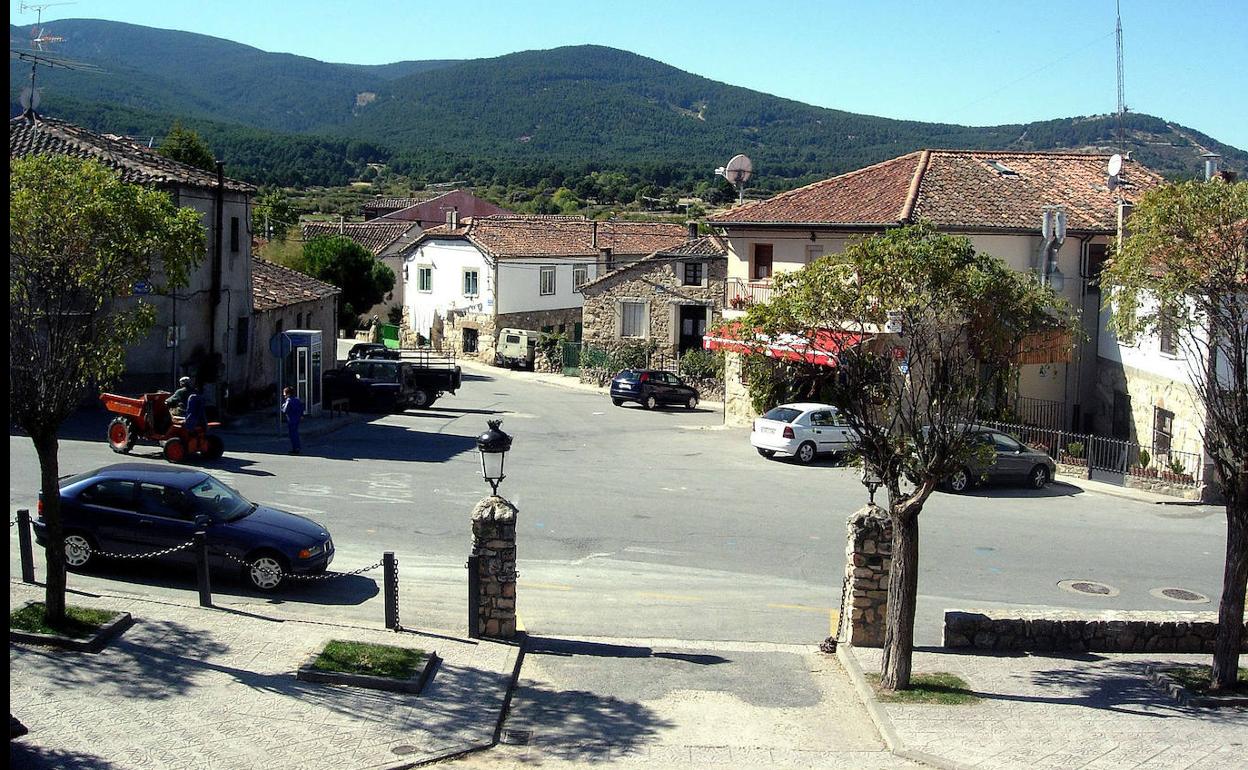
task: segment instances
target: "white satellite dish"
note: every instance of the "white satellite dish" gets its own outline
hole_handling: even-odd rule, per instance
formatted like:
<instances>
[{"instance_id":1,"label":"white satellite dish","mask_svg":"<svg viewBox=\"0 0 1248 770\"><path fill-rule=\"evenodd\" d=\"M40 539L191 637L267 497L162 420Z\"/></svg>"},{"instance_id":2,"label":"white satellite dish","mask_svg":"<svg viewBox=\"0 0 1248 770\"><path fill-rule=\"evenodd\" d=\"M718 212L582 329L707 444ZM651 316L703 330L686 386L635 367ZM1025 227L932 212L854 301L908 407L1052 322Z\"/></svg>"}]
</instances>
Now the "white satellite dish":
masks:
<instances>
[{"instance_id":1,"label":"white satellite dish","mask_svg":"<svg viewBox=\"0 0 1248 770\"><path fill-rule=\"evenodd\" d=\"M752 162L745 154L738 154L732 158L724 169L723 176L730 182L735 185L741 186L745 184L752 175Z\"/></svg>"},{"instance_id":2,"label":"white satellite dish","mask_svg":"<svg viewBox=\"0 0 1248 770\"><path fill-rule=\"evenodd\" d=\"M1107 167L1107 172L1109 176L1116 177L1121 173L1123 162L1123 157L1119 154L1114 154L1109 159Z\"/></svg>"},{"instance_id":3,"label":"white satellite dish","mask_svg":"<svg viewBox=\"0 0 1248 770\"><path fill-rule=\"evenodd\" d=\"M24 111L32 111L37 110L40 105L41 98L39 90L27 86L22 89L19 99L19 102Z\"/></svg>"}]
</instances>

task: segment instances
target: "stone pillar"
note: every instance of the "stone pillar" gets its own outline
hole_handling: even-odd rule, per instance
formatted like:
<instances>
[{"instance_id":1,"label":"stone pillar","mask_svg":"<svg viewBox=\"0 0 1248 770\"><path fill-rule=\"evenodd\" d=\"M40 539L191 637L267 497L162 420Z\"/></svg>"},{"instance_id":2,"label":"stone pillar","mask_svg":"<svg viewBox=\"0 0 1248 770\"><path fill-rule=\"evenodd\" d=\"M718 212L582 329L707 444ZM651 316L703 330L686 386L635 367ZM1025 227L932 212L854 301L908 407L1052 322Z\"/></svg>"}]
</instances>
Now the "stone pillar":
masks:
<instances>
[{"instance_id":1,"label":"stone pillar","mask_svg":"<svg viewBox=\"0 0 1248 770\"><path fill-rule=\"evenodd\" d=\"M840 642L867 647L883 647L886 618L887 595L891 558L892 526L886 512L877 506L869 505L851 515L847 523L847 541L844 595L842 601L838 638Z\"/></svg>"},{"instance_id":2,"label":"stone pillar","mask_svg":"<svg viewBox=\"0 0 1248 770\"><path fill-rule=\"evenodd\" d=\"M484 637L503 639L515 638L517 632L516 613L516 586L518 574L516 568L516 520L518 509L500 496L491 496L480 501L473 509L471 519L473 538L472 555L478 557L478 627Z\"/></svg>"}]
</instances>

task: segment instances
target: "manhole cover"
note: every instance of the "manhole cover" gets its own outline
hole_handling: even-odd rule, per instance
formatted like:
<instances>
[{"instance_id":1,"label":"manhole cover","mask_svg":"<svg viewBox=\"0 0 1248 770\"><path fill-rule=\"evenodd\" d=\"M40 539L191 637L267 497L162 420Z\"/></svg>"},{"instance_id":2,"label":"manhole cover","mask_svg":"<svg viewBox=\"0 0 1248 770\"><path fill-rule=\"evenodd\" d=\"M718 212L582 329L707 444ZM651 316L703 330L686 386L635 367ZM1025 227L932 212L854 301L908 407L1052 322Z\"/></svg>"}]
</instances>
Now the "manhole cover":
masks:
<instances>
[{"instance_id":1,"label":"manhole cover","mask_svg":"<svg viewBox=\"0 0 1248 770\"><path fill-rule=\"evenodd\" d=\"M412 754L417 751L416 747L408 745L396 745L391 748L391 752L396 755L402 756Z\"/></svg>"},{"instance_id":2,"label":"manhole cover","mask_svg":"<svg viewBox=\"0 0 1248 770\"><path fill-rule=\"evenodd\" d=\"M1186 589L1170 587L1152 589L1149 593L1156 597L1186 603L1208 603L1210 598L1197 592Z\"/></svg>"},{"instance_id":3,"label":"manhole cover","mask_svg":"<svg viewBox=\"0 0 1248 770\"><path fill-rule=\"evenodd\" d=\"M531 731L527 730L504 730L502 738L502 742L506 744L515 745L528 745L531 738Z\"/></svg>"},{"instance_id":4,"label":"manhole cover","mask_svg":"<svg viewBox=\"0 0 1248 770\"><path fill-rule=\"evenodd\" d=\"M1112 586L1095 581L1085 580L1066 580L1058 583L1058 587L1068 592L1088 595L1110 597L1115 597L1119 595L1119 590Z\"/></svg>"}]
</instances>

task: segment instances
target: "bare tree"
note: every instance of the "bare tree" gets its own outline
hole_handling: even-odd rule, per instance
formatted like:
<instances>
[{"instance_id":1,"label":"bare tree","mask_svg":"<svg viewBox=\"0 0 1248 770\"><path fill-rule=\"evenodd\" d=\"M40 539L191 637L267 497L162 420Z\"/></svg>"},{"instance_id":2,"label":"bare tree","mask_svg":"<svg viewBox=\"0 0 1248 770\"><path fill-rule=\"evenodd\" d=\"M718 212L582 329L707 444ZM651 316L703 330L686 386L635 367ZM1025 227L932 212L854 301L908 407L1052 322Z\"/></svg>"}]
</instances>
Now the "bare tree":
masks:
<instances>
[{"instance_id":1,"label":"bare tree","mask_svg":"<svg viewBox=\"0 0 1248 770\"><path fill-rule=\"evenodd\" d=\"M122 372L126 348L149 330L155 316L150 305L126 298L140 282L162 281L169 288L185 284L189 269L203 252L204 235L198 212L175 207L168 194L122 183L112 171L94 161L60 156L34 156L11 161L10 203L10 419L31 437L40 463L41 514L47 533L46 617L50 624L63 622L65 603L65 559L58 485L58 429L93 387L104 385Z\"/></svg>"}]
</instances>

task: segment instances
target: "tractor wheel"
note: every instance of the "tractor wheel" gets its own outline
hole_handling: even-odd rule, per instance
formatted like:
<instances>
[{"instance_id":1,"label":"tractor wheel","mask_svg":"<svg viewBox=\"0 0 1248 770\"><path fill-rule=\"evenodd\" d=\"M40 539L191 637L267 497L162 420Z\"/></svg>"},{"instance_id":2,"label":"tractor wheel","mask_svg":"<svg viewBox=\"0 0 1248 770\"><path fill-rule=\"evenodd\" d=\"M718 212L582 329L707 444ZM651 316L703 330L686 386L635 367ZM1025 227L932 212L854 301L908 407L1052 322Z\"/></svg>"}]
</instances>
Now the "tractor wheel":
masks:
<instances>
[{"instance_id":1,"label":"tractor wheel","mask_svg":"<svg viewBox=\"0 0 1248 770\"><path fill-rule=\"evenodd\" d=\"M213 461L220 459L223 455L225 449L223 439L219 436L215 434L210 434L205 437L206 447L203 453L204 458L208 460Z\"/></svg>"},{"instance_id":2,"label":"tractor wheel","mask_svg":"<svg viewBox=\"0 0 1248 770\"><path fill-rule=\"evenodd\" d=\"M166 460L172 463L181 463L185 461L187 457L187 449L186 444L181 438L173 437L166 440L163 445L162 450L164 456Z\"/></svg>"},{"instance_id":3,"label":"tractor wheel","mask_svg":"<svg viewBox=\"0 0 1248 770\"><path fill-rule=\"evenodd\" d=\"M116 417L109 424L107 431L107 439L111 449L118 453L129 453L136 442L137 438L133 424L127 419L123 417Z\"/></svg>"}]
</instances>

